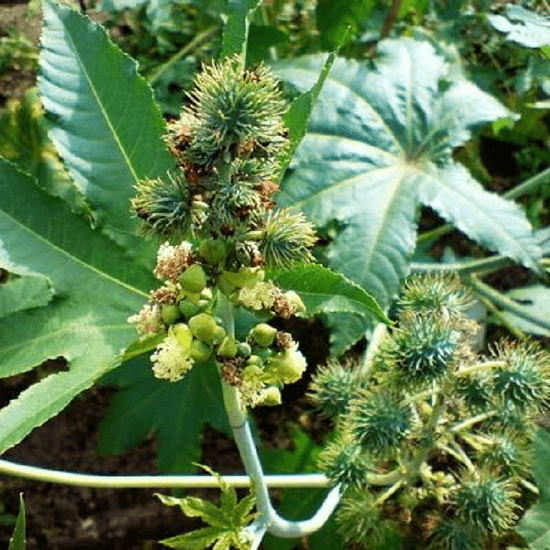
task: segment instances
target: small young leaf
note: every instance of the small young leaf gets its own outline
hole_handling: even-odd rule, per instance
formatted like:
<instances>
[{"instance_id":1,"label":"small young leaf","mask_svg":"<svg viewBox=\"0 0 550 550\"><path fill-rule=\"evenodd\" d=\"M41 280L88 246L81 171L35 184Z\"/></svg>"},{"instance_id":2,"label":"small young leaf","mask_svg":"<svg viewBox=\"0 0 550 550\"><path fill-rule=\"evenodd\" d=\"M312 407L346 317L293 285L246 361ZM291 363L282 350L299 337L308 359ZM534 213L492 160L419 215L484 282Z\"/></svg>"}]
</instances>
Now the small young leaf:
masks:
<instances>
[{"instance_id":1,"label":"small young leaf","mask_svg":"<svg viewBox=\"0 0 550 550\"><path fill-rule=\"evenodd\" d=\"M12 537L10 539L8 550L25 550L26 546L26 529L25 506L22 493L20 494L20 507Z\"/></svg>"},{"instance_id":2,"label":"small young leaf","mask_svg":"<svg viewBox=\"0 0 550 550\"><path fill-rule=\"evenodd\" d=\"M162 540L160 543L170 548L186 550L204 550L208 548L223 535L224 531L217 527L205 527L194 531Z\"/></svg>"},{"instance_id":3,"label":"small young leaf","mask_svg":"<svg viewBox=\"0 0 550 550\"><path fill-rule=\"evenodd\" d=\"M246 65L246 50L251 16L257 8L261 0L227 0L224 31L223 34L222 49L220 55L221 58L228 57L235 54L241 54Z\"/></svg>"},{"instance_id":4,"label":"small young leaf","mask_svg":"<svg viewBox=\"0 0 550 550\"><path fill-rule=\"evenodd\" d=\"M375 316L380 322L390 323L382 310L370 294L344 276L334 272L318 264L307 264L309 265L298 266L289 271L283 271L273 272L270 276L281 288L295 291L299 294L307 308L309 314L322 313L352 313L367 316Z\"/></svg>"}]
</instances>

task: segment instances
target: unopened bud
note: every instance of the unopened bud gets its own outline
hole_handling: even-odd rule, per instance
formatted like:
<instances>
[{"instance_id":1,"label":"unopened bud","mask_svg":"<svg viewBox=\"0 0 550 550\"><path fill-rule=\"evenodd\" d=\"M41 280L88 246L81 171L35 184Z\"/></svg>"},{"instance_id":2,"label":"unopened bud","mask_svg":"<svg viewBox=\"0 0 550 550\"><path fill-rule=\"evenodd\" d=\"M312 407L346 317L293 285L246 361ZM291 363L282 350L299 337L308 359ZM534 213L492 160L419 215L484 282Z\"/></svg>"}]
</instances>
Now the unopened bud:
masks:
<instances>
[{"instance_id":1,"label":"unopened bud","mask_svg":"<svg viewBox=\"0 0 550 550\"><path fill-rule=\"evenodd\" d=\"M277 333L277 329L265 323L260 323L251 330L249 334L250 338L256 342L259 346L267 348L272 344Z\"/></svg>"},{"instance_id":2,"label":"unopened bud","mask_svg":"<svg viewBox=\"0 0 550 550\"><path fill-rule=\"evenodd\" d=\"M273 406L280 405L282 401L281 394L280 390L276 386L271 386L261 391L261 392L255 405L262 406Z\"/></svg>"},{"instance_id":3,"label":"unopened bud","mask_svg":"<svg viewBox=\"0 0 550 550\"><path fill-rule=\"evenodd\" d=\"M307 366L304 356L298 350L290 348L272 357L268 362L267 369L272 372L275 377L286 384L295 382L300 379Z\"/></svg>"},{"instance_id":4,"label":"unopened bud","mask_svg":"<svg viewBox=\"0 0 550 550\"><path fill-rule=\"evenodd\" d=\"M210 356L212 351L211 347L199 340L195 339L192 342L190 350L190 354L193 359L198 362L205 362Z\"/></svg>"},{"instance_id":5,"label":"unopened bud","mask_svg":"<svg viewBox=\"0 0 550 550\"><path fill-rule=\"evenodd\" d=\"M206 313L200 313L189 319L189 327L192 333L195 337L203 342L210 344L216 339L217 331L218 327L213 317Z\"/></svg>"},{"instance_id":6,"label":"unopened bud","mask_svg":"<svg viewBox=\"0 0 550 550\"><path fill-rule=\"evenodd\" d=\"M174 304L164 304L161 308L161 317L164 323L168 325L171 325L177 321L180 316L180 311L178 307Z\"/></svg>"},{"instance_id":7,"label":"unopened bud","mask_svg":"<svg viewBox=\"0 0 550 550\"><path fill-rule=\"evenodd\" d=\"M217 350L217 355L224 357L235 357L237 353L237 344L234 338L227 336L224 337Z\"/></svg>"},{"instance_id":8,"label":"unopened bud","mask_svg":"<svg viewBox=\"0 0 550 550\"><path fill-rule=\"evenodd\" d=\"M196 294L200 294L205 289L207 282L205 273L202 267L198 264L193 264L182 273L178 279L178 281L185 292Z\"/></svg>"}]
</instances>

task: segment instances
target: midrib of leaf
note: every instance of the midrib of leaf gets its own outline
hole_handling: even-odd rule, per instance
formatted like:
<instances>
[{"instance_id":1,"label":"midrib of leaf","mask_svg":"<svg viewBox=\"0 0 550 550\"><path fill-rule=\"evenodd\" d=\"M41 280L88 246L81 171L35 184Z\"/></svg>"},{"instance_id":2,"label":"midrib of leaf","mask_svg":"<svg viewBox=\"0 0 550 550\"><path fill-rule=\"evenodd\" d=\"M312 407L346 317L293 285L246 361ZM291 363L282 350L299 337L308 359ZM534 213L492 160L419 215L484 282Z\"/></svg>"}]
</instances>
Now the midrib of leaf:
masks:
<instances>
[{"instance_id":1,"label":"midrib of leaf","mask_svg":"<svg viewBox=\"0 0 550 550\"><path fill-rule=\"evenodd\" d=\"M347 187L351 187L357 180L361 181L366 179L365 173L361 172L351 178L347 178L338 183L332 185L328 187L325 187L320 190L308 195L307 197L299 201L294 201L290 207L302 210L315 199L323 200L324 196L330 198L330 196L335 194L338 195L341 191ZM386 171L395 171L397 166L393 165L394 166L387 166L369 171L369 175L384 173Z\"/></svg>"},{"instance_id":2,"label":"midrib of leaf","mask_svg":"<svg viewBox=\"0 0 550 550\"><path fill-rule=\"evenodd\" d=\"M100 270L94 266L69 253L64 249L48 240L41 235L30 229L16 218L3 211L3 214L16 225L39 241L43 242L50 248L68 258L72 261L105 279L131 292L143 297L148 298L148 294Z\"/></svg>"},{"instance_id":3,"label":"midrib of leaf","mask_svg":"<svg viewBox=\"0 0 550 550\"><path fill-rule=\"evenodd\" d=\"M121 141L115 128L99 96L91 78L82 61L78 47L77 49L77 44L73 39L71 33L67 33L68 39L77 59L82 72L84 74L90 89L105 120L114 137L115 141L134 180L137 183L139 179ZM125 107L127 110L127 103Z\"/></svg>"}]
</instances>

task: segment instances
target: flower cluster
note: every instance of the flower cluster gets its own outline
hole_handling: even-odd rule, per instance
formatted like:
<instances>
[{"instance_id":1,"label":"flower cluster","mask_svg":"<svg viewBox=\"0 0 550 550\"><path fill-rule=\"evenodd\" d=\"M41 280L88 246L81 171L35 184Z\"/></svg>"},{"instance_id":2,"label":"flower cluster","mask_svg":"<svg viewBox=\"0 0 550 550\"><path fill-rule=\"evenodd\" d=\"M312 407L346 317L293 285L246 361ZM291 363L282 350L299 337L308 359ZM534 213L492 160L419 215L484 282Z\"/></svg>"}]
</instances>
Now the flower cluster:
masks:
<instances>
[{"instance_id":1,"label":"flower cluster","mask_svg":"<svg viewBox=\"0 0 550 550\"><path fill-rule=\"evenodd\" d=\"M265 277L265 268L287 268L312 260L311 249L316 241L314 229L302 214L285 209L276 210L273 198L289 146L284 120L286 106L279 86L266 67L245 68L239 56L206 66L198 76L178 119L169 124L165 140L178 168L164 178L146 179L138 184L132 207L144 234L162 239L154 274L163 284L151 293L150 299L139 314L130 317L141 337L161 340L151 357L155 376L172 381L179 380L195 364L215 358L224 382L236 388L246 406L280 403L280 387L298 380L306 368L305 360L291 336L260 322L241 343L234 338L232 327L225 326L219 316L219 301L229 302L233 308L243 308L264 319L274 315L286 319L305 310L304 305L296 293L283 291Z\"/></svg>"},{"instance_id":2,"label":"flower cluster","mask_svg":"<svg viewBox=\"0 0 550 550\"><path fill-rule=\"evenodd\" d=\"M401 531L422 525L420 547L444 550L492 546L517 523L520 502L526 498L525 492L537 491L529 480L530 448L534 437L536 416L550 396L550 355L534 342L505 342L495 347L489 356L481 357L473 349L475 324L466 317L464 310L469 301L454 277L414 277L405 288L396 305L397 322L378 343L368 365L351 370L335 364L320 370L312 384L312 400L325 414L335 420L337 435L321 453L320 464L334 484L341 485L344 495L338 516L344 536L348 542L370 549L373 540L384 539L392 524L399 522Z\"/></svg>"}]
</instances>

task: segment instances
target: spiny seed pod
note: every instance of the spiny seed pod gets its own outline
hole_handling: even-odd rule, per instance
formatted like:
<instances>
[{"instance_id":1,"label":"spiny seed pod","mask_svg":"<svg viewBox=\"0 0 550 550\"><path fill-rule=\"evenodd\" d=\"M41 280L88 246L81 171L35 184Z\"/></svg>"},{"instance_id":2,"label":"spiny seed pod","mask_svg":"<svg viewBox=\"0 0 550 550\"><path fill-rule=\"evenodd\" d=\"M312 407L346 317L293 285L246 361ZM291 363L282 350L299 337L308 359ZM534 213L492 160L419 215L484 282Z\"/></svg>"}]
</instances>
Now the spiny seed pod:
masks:
<instances>
[{"instance_id":1,"label":"spiny seed pod","mask_svg":"<svg viewBox=\"0 0 550 550\"><path fill-rule=\"evenodd\" d=\"M191 344L190 353L191 358L198 362L203 362L207 361L210 356L212 352L212 348L203 342L199 340L194 339Z\"/></svg>"},{"instance_id":2,"label":"spiny seed pod","mask_svg":"<svg viewBox=\"0 0 550 550\"><path fill-rule=\"evenodd\" d=\"M456 519L441 519L438 523L430 538L429 550L482 550L483 546L483 542L482 533L480 529Z\"/></svg>"},{"instance_id":3,"label":"spiny seed pod","mask_svg":"<svg viewBox=\"0 0 550 550\"><path fill-rule=\"evenodd\" d=\"M277 83L267 68L260 66L252 70L244 68L242 59L237 56L226 59L222 62L204 66L202 71L196 75L194 89L189 95L190 103L182 112L182 117L186 119L189 126L188 144L183 154L191 164L202 164L208 161L214 153L234 147L234 154L249 157L279 156L287 147L283 119L287 107Z\"/></svg>"},{"instance_id":4,"label":"spiny seed pod","mask_svg":"<svg viewBox=\"0 0 550 550\"><path fill-rule=\"evenodd\" d=\"M411 432L411 412L409 408L401 406L389 395L372 395L364 392L351 403L350 414L348 420L350 430L364 449L376 454L384 455L395 452L405 438Z\"/></svg>"},{"instance_id":5,"label":"spiny seed pod","mask_svg":"<svg viewBox=\"0 0 550 550\"><path fill-rule=\"evenodd\" d=\"M277 333L277 329L265 323L261 323L257 325L250 331L249 336L255 343L262 347L266 348L272 345L273 342Z\"/></svg>"},{"instance_id":6,"label":"spiny seed pod","mask_svg":"<svg viewBox=\"0 0 550 550\"><path fill-rule=\"evenodd\" d=\"M520 409L526 409L532 407L539 407L548 397L550 393L550 355L535 344L525 342L517 344L505 343L498 348L496 358L505 362L507 367L495 369L493 373L494 390L496 395Z\"/></svg>"},{"instance_id":7,"label":"spiny seed pod","mask_svg":"<svg viewBox=\"0 0 550 550\"><path fill-rule=\"evenodd\" d=\"M217 324L212 316L206 313L200 313L189 319L188 324L193 336L205 343L210 344L215 341L219 333Z\"/></svg>"},{"instance_id":8,"label":"spiny seed pod","mask_svg":"<svg viewBox=\"0 0 550 550\"><path fill-rule=\"evenodd\" d=\"M206 275L202 267L198 264L194 264L189 267L179 276L178 281L184 291L194 294L199 294L206 288L207 282Z\"/></svg>"},{"instance_id":9,"label":"spiny seed pod","mask_svg":"<svg viewBox=\"0 0 550 550\"><path fill-rule=\"evenodd\" d=\"M131 200L132 207L136 215L141 221L144 234L159 236L164 238L182 236L190 226L191 219L189 213L190 209L189 202L189 193L187 184L181 176L168 173L167 179L145 179L140 181L137 186L137 195Z\"/></svg>"},{"instance_id":10,"label":"spiny seed pod","mask_svg":"<svg viewBox=\"0 0 550 550\"><path fill-rule=\"evenodd\" d=\"M342 498L336 516L339 527L338 530L343 537L346 545L358 545L361 549L382 548L387 538L391 537L391 526L381 518L380 510L375 504L375 499L369 492L362 489L350 489Z\"/></svg>"},{"instance_id":11,"label":"spiny seed pod","mask_svg":"<svg viewBox=\"0 0 550 550\"><path fill-rule=\"evenodd\" d=\"M448 315L462 315L472 300L467 291L461 283L458 275L429 273L421 275L413 275L406 281L401 294L397 301L400 311L429 312L433 314L440 313Z\"/></svg>"},{"instance_id":12,"label":"spiny seed pod","mask_svg":"<svg viewBox=\"0 0 550 550\"><path fill-rule=\"evenodd\" d=\"M368 485L368 473L372 465L360 447L349 434L345 434L338 437L324 448L319 457L319 468L324 471L333 486L341 485L343 491L353 487L360 488Z\"/></svg>"},{"instance_id":13,"label":"spiny seed pod","mask_svg":"<svg viewBox=\"0 0 550 550\"><path fill-rule=\"evenodd\" d=\"M477 455L477 459L484 469L496 472L509 478L516 476L526 476L528 472L531 461L531 455L526 444L519 440L503 435L495 438L493 443L482 448Z\"/></svg>"},{"instance_id":14,"label":"spiny seed pod","mask_svg":"<svg viewBox=\"0 0 550 550\"><path fill-rule=\"evenodd\" d=\"M380 345L379 358L383 364L392 365L395 369L397 379L405 385L418 385L430 383L444 375L457 361L461 357L462 345L462 333L451 323L444 319L427 315L414 315L409 318L388 338Z\"/></svg>"},{"instance_id":15,"label":"spiny seed pod","mask_svg":"<svg viewBox=\"0 0 550 550\"><path fill-rule=\"evenodd\" d=\"M319 368L310 386L311 391L310 396L311 400L322 414L329 418L334 419L346 414L349 410L349 406L352 399L358 396L358 391L363 385L358 378L357 373L343 367L337 363L330 363L325 367Z\"/></svg>"},{"instance_id":16,"label":"spiny seed pod","mask_svg":"<svg viewBox=\"0 0 550 550\"><path fill-rule=\"evenodd\" d=\"M161 317L164 323L168 325L172 325L174 323L179 319L180 315L180 311L177 305L173 304L164 304L161 308Z\"/></svg>"},{"instance_id":17,"label":"spiny seed pod","mask_svg":"<svg viewBox=\"0 0 550 550\"><path fill-rule=\"evenodd\" d=\"M311 249L318 240L313 227L301 212L292 212L289 208L269 212L263 223L263 234L259 244L259 248L265 260L267 266L275 268L289 268L298 263L307 263L313 260Z\"/></svg>"},{"instance_id":18,"label":"spiny seed pod","mask_svg":"<svg viewBox=\"0 0 550 550\"><path fill-rule=\"evenodd\" d=\"M480 529L486 533L498 535L502 534L513 526L518 519L516 512L518 506L515 499L519 497L519 492L510 479L501 479L493 477L489 474L484 474L479 478L465 481L457 490L453 500L456 509L457 515L464 523Z\"/></svg>"}]
</instances>

